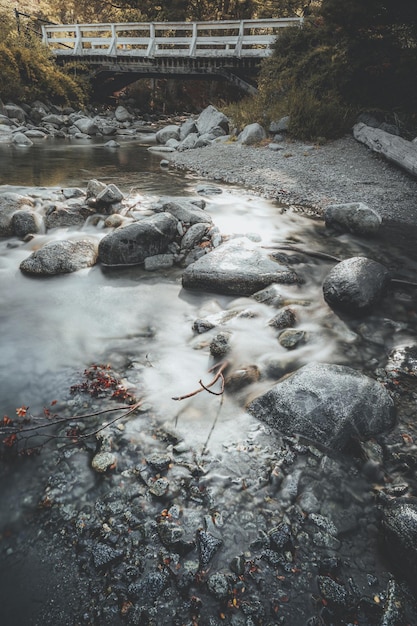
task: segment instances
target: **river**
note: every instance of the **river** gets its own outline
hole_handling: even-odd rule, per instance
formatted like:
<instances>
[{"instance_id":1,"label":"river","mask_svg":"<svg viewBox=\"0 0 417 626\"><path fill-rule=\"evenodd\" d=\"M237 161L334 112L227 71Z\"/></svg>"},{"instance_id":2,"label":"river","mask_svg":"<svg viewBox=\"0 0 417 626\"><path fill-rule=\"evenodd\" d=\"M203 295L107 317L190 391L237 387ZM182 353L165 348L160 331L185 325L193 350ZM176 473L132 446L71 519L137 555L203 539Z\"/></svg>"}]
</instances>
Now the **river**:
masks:
<instances>
[{"instance_id":1,"label":"river","mask_svg":"<svg viewBox=\"0 0 417 626\"><path fill-rule=\"evenodd\" d=\"M99 267L41 280L23 276L18 267L36 243L36 239L23 245L14 238L0 241L1 342L0 381L0 414L14 416L17 407L26 406L35 416L56 401L58 407L72 407L71 385L79 381L84 369L98 363L110 363L129 385L137 389L150 409L153 424L176 431L185 449L212 455L204 481L229 524L222 566L235 554L245 553L262 526L249 511L268 509L265 519L295 502L288 485L272 507L264 484L273 484L271 477L259 482L259 494L254 479L263 462L272 466L276 460L261 426L244 411L246 393L226 394L221 401L204 393L180 403L171 399L196 389L199 379L209 380L210 359L204 336L195 336L191 327L196 318L227 308L251 308L253 314L231 323L234 339L232 360L237 366L274 364L276 377L313 360L347 364L369 373L384 366L390 348L415 336L415 293L405 287L390 295L373 315L350 323L336 316L324 303L321 292L322 280L334 263L301 254L297 270L308 279L301 285L283 288L283 293L297 313L298 327L305 331L308 340L290 352L278 344L268 325L268 310L252 301L182 290L180 270L149 272L140 267L108 272ZM378 242L366 242L348 235L333 237L320 221L233 187L216 183L219 193L197 192L206 181L160 166L161 157L136 142L125 142L117 150L105 148L98 140L75 144L53 141L27 149L0 145L0 185L39 187L83 187L93 178L116 185L144 210L158 197L203 197L216 225L226 234L247 234L261 238L263 246L277 246L283 241L307 250L324 251L342 257L368 253L390 265L406 280L415 274L415 263L403 257L397 247L378 249ZM32 586L29 577L47 577L44 568L22 558L27 532L33 547L34 538L25 525L28 518L36 520L36 503L42 500L49 473L56 471L41 456L4 469L0 482L0 530L4 545L0 565L0 596L5 614L4 626L53 623L78 624L59 591ZM59 502L69 519L78 519L85 506L103 495L103 482L97 482L81 454L71 457L68 482L62 481ZM347 484L336 487L345 494L343 504L333 494L334 485L321 488L328 512L352 511L374 523L367 488L361 476L347 470ZM166 452L164 445L152 438L141 415L122 426L130 449L118 465L128 473L133 445L138 452L138 460L152 451ZM312 583L303 581L301 596L294 600L291 608L282 610L292 626L302 625L313 610L312 602L302 599ZM83 623L103 624L119 622L91 606ZM284 478L301 477L304 465L313 467L315 460L294 461L294 471L286 470ZM379 557L373 553L377 537L372 535L366 567L381 568ZM357 545L340 548L343 555L362 551L365 539L362 535ZM252 481L252 500L232 486ZM250 389L254 395L272 384L273 374ZM50 606L55 597L55 611L48 622L39 605ZM43 240L66 237L63 229L42 236ZM322 466L313 469L317 485L323 472ZM88 225L83 228L99 237L105 234ZM49 545L42 517L42 545ZM9 575L14 550L19 556ZM105 493L109 493L117 480L112 478ZM290 444L280 442L275 448L281 451ZM155 624L171 624L166 616ZM380 578L385 584L388 575L384 570ZM91 594L99 605L99 591Z\"/></svg>"}]
</instances>

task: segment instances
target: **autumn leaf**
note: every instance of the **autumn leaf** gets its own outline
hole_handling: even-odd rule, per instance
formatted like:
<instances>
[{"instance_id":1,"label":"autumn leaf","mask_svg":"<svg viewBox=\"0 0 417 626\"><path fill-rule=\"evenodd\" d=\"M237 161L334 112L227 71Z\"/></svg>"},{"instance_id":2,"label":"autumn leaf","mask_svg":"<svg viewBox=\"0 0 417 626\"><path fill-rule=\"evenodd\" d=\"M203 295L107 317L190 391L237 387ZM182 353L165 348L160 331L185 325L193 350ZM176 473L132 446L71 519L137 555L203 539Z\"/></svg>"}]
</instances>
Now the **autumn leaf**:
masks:
<instances>
[{"instance_id":1,"label":"autumn leaf","mask_svg":"<svg viewBox=\"0 0 417 626\"><path fill-rule=\"evenodd\" d=\"M16 409L16 414L20 417L25 417L27 413L29 407L28 407L23 406Z\"/></svg>"},{"instance_id":2,"label":"autumn leaf","mask_svg":"<svg viewBox=\"0 0 417 626\"><path fill-rule=\"evenodd\" d=\"M11 433L7 438L3 439L3 444L6 446L10 448L14 446L17 441L17 437L16 433Z\"/></svg>"},{"instance_id":3,"label":"autumn leaf","mask_svg":"<svg viewBox=\"0 0 417 626\"><path fill-rule=\"evenodd\" d=\"M6 426L11 426L9 425L13 424L13 420L9 417L6 415L4 415L3 420L3 425Z\"/></svg>"}]
</instances>

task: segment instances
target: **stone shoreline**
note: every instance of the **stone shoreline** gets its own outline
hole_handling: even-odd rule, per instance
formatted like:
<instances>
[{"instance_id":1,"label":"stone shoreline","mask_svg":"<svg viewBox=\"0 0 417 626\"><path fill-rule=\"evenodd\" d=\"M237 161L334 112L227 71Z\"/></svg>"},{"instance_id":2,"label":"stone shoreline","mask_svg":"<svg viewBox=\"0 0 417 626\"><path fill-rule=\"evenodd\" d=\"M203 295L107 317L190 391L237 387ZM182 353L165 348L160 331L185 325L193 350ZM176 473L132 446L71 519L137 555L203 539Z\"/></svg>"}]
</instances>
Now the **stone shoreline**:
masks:
<instances>
[{"instance_id":1,"label":"stone shoreline","mask_svg":"<svg viewBox=\"0 0 417 626\"><path fill-rule=\"evenodd\" d=\"M280 150L271 150L267 144L255 147L235 142L216 142L206 147L164 155L177 169L186 169L208 179L240 185L265 197L274 199L283 204L313 209L320 215L329 204L362 201L379 213L385 223L401 225L415 225L415 212L417 189L417 181L359 143L351 135L322 145L314 145L288 140L282 142Z\"/></svg>"}]
</instances>

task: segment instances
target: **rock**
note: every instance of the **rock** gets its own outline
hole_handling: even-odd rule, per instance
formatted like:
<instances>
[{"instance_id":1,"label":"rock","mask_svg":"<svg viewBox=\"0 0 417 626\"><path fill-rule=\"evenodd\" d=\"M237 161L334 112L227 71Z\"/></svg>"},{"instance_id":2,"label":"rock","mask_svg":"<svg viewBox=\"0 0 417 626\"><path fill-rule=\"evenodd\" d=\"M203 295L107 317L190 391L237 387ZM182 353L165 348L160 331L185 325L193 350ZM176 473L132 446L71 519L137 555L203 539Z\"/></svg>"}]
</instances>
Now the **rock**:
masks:
<instances>
[{"instance_id":1,"label":"rock","mask_svg":"<svg viewBox=\"0 0 417 626\"><path fill-rule=\"evenodd\" d=\"M209 577L207 581L207 586L211 594L216 598L220 600L227 598L230 592L230 587L228 579L225 575L219 572L216 572Z\"/></svg>"},{"instance_id":2,"label":"rock","mask_svg":"<svg viewBox=\"0 0 417 626\"><path fill-rule=\"evenodd\" d=\"M145 258L144 263L144 269L148 271L152 271L169 268L173 266L174 262L174 254L159 254L161 255L156 255Z\"/></svg>"},{"instance_id":3,"label":"rock","mask_svg":"<svg viewBox=\"0 0 417 626\"><path fill-rule=\"evenodd\" d=\"M104 144L104 147L113 149L118 148L120 147L120 143L119 143L114 140L110 140Z\"/></svg>"},{"instance_id":4,"label":"rock","mask_svg":"<svg viewBox=\"0 0 417 626\"><path fill-rule=\"evenodd\" d=\"M283 296L280 291L280 285L272 284L267 287L253 294L252 297L258 302L272 306L277 308L283 306L285 300Z\"/></svg>"},{"instance_id":5,"label":"rock","mask_svg":"<svg viewBox=\"0 0 417 626\"><path fill-rule=\"evenodd\" d=\"M31 139L46 139L48 135L47 134L46 132L36 129L32 129L25 131L26 138L27 137Z\"/></svg>"},{"instance_id":6,"label":"rock","mask_svg":"<svg viewBox=\"0 0 417 626\"><path fill-rule=\"evenodd\" d=\"M11 226L13 231L16 236L22 239L29 234L35 234L44 231L44 224L42 216L34 211L28 210L19 210L12 215Z\"/></svg>"},{"instance_id":7,"label":"rock","mask_svg":"<svg viewBox=\"0 0 417 626\"><path fill-rule=\"evenodd\" d=\"M170 213L163 212L143 219L137 222L119 228L105 236L99 243L99 258L102 263L110 266L142 264L146 258L166 252L169 244L175 239L177 232L177 221Z\"/></svg>"},{"instance_id":8,"label":"rock","mask_svg":"<svg viewBox=\"0 0 417 626\"><path fill-rule=\"evenodd\" d=\"M328 576L318 576L317 581L320 594L329 606L333 608L346 610L352 605L352 597L347 592L345 588Z\"/></svg>"},{"instance_id":9,"label":"rock","mask_svg":"<svg viewBox=\"0 0 417 626\"><path fill-rule=\"evenodd\" d=\"M284 148L281 144L273 142L273 143L268 144L268 149L272 150L270 151L275 151L275 152L283 150Z\"/></svg>"},{"instance_id":10,"label":"rock","mask_svg":"<svg viewBox=\"0 0 417 626\"><path fill-rule=\"evenodd\" d=\"M284 133L288 131L288 128L290 120L290 116L285 116L276 121L272 121L269 127L269 131L271 134Z\"/></svg>"},{"instance_id":11,"label":"rock","mask_svg":"<svg viewBox=\"0 0 417 626\"><path fill-rule=\"evenodd\" d=\"M214 106L210 105L205 108L199 116L196 122L196 126L198 131L200 135L211 132L214 127L220 126L227 134L229 131L229 121L227 117L221 112L217 110Z\"/></svg>"},{"instance_id":12,"label":"rock","mask_svg":"<svg viewBox=\"0 0 417 626\"><path fill-rule=\"evenodd\" d=\"M369 309L380 300L389 282L390 277L389 272L382 264L365 257L353 257L337 264L329 273L323 283L323 293L325 301L333 308L352 313L361 313Z\"/></svg>"},{"instance_id":13,"label":"rock","mask_svg":"<svg viewBox=\"0 0 417 626\"><path fill-rule=\"evenodd\" d=\"M181 141L177 146L177 150L180 151L191 149L195 148L198 141L199 137L197 133L191 133L186 136L186 138Z\"/></svg>"},{"instance_id":14,"label":"rock","mask_svg":"<svg viewBox=\"0 0 417 626\"><path fill-rule=\"evenodd\" d=\"M290 328L296 325L296 316L294 311L290 308L284 308L278 312L270 321L269 319L268 325L274 328L279 329Z\"/></svg>"},{"instance_id":15,"label":"rock","mask_svg":"<svg viewBox=\"0 0 417 626\"><path fill-rule=\"evenodd\" d=\"M213 338L210 343L210 354L216 358L220 358L226 355L230 351L231 347L230 343L231 337L231 333L226 331L221 331L215 336Z\"/></svg>"},{"instance_id":16,"label":"rock","mask_svg":"<svg viewBox=\"0 0 417 626\"><path fill-rule=\"evenodd\" d=\"M260 373L259 368L255 365L249 365L235 370L225 378L225 385L228 390L234 392L238 391L248 385L258 381L260 377Z\"/></svg>"},{"instance_id":17,"label":"rock","mask_svg":"<svg viewBox=\"0 0 417 626\"><path fill-rule=\"evenodd\" d=\"M67 121L66 117L62 115L52 114L48 114L44 116L41 119L42 124L50 124L56 127L56 128L60 128L65 125Z\"/></svg>"},{"instance_id":18,"label":"rock","mask_svg":"<svg viewBox=\"0 0 417 626\"><path fill-rule=\"evenodd\" d=\"M175 125L169 125L159 130L156 134L156 139L157 143L162 144L166 144L167 141L172 138L179 141L180 137L180 130L179 126Z\"/></svg>"},{"instance_id":19,"label":"rock","mask_svg":"<svg viewBox=\"0 0 417 626\"><path fill-rule=\"evenodd\" d=\"M87 198L95 197L93 198L95 198L102 192L107 188L106 184L95 179L90 179L87 185L86 194Z\"/></svg>"},{"instance_id":20,"label":"rock","mask_svg":"<svg viewBox=\"0 0 417 626\"><path fill-rule=\"evenodd\" d=\"M117 121L122 123L125 122L130 121L134 118L133 117L125 107L121 105L118 105L116 109L114 114Z\"/></svg>"},{"instance_id":21,"label":"rock","mask_svg":"<svg viewBox=\"0 0 417 626\"><path fill-rule=\"evenodd\" d=\"M416 591L417 585L416 581L417 571L417 498L405 499L395 500L388 502L384 508L381 523L381 530L383 542L393 566L402 576L406 576Z\"/></svg>"},{"instance_id":22,"label":"rock","mask_svg":"<svg viewBox=\"0 0 417 626\"><path fill-rule=\"evenodd\" d=\"M96 135L99 131L98 127L93 120L87 117L82 117L74 122L74 126L78 128L81 133L89 136Z\"/></svg>"},{"instance_id":23,"label":"rock","mask_svg":"<svg viewBox=\"0 0 417 626\"><path fill-rule=\"evenodd\" d=\"M45 225L47 229L71 227L74 226L81 226L85 221L87 217L91 214L91 210L81 205L71 206L56 203L47 208L45 218Z\"/></svg>"},{"instance_id":24,"label":"rock","mask_svg":"<svg viewBox=\"0 0 417 626\"><path fill-rule=\"evenodd\" d=\"M96 241L86 239L77 241L63 240L49 242L39 249L34 252L20 264L20 270L31 275L47 276L73 272L84 268L93 266L96 263L98 254L98 247Z\"/></svg>"},{"instance_id":25,"label":"rock","mask_svg":"<svg viewBox=\"0 0 417 626\"><path fill-rule=\"evenodd\" d=\"M203 223L205 224L213 222L211 216L204 210L187 201L178 202L170 201L162 201L162 202L154 206L154 210L160 212L165 212L169 213L181 222L192 225L198 223Z\"/></svg>"},{"instance_id":26,"label":"rock","mask_svg":"<svg viewBox=\"0 0 417 626\"><path fill-rule=\"evenodd\" d=\"M205 570L208 566L213 558L215 554L223 544L222 540L216 537L209 532L200 529L197 533L197 545L199 556L199 560L201 569Z\"/></svg>"},{"instance_id":27,"label":"rock","mask_svg":"<svg viewBox=\"0 0 417 626\"><path fill-rule=\"evenodd\" d=\"M103 543L98 543L93 546L92 553L94 567L98 570L102 570L105 569L119 561L123 558L124 554L122 550L115 549L108 545Z\"/></svg>"},{"instance_id":28,"label":"rock","mask_svg":"<svg viewBox=\"0 0 417 626\"><path fill-rule=\"evenodd\" d=\"M279 342L285 349L290 350L294 349L298 346L305 341L306 335L305 331L294 329L287 329L280 333L278 340Z\"/></svg>"},{"instance_id":29,"label":"rock","mask_svg":"<svg viewBox=\"0 0 417 626\"><path fill-rule=\"evenodd\" d=\"M313 363L304 366L275 385L271 390L254 400L247 408L250 413L283 433L290 434L298 433L327 447L340 450L344 448L352 437L369 438L392 428L395 420L394 404L389 394L384 387L374 380L349 367L329 364Z\"/></svg>"},{"instance_id":30,"label":"rock","mask_svg":"<svg viewBox=\"0 0 417 626\"><path fill-rule=\"evenodd\" d=\"M203 185L198 185L196 189L196 192L202 195L209 195L207 196L222 194L223 190L219 187L214 185L208 184L201 184Z\"/></svg>"},{"instance_id":31,"label":"rock","mask_svg":"<svg viewBox=\"0 0 417 626\"><path fill-rule=\"evenodd\" d=\"M232 240L220 246L188 266L184 272L182 281L185 289L199 289L219 293L241 295L249 295L272 283L293 283L298 282L298 277L292 270L273 261L261 250L245 238Z\"/></svg>"},{"instance_id":32,"label":"rock","mask_svg":"<svg viewBox=\"0 0 417 626\"><path fill-rule=\"evenodd\" d=\"M13 134L12 138L12 142L17 145L20 146L29 147L33 145L33 143L30 138L26 136L23 132L17 132Z\"/></svg>"},{"instance_id":33,"label":"rock","mask_svg":"<svg viewBox=\"0 0 417 626\"><path fill-rule=\"evenodd\" d=\"M187 137L191 134L196 134L198 137L197 127L194 119L191 118L187 120L181 125L179 132L179 138L182 143L186 137Z\"/></svg>"},{"instance_id":34,"label":"rock","mask_svg":"<svg viewBox=\"0 0 417 626\"><path fill-rule=\"evenodd\" d=\"M10 236L14 234L14 231L12 223L12 218L14 213L19 210L30 211L33 206L33 202L31 198L12 192L0 193L0 236Z\"/></svg>"},{"instance_id":35,"label":"rock","mask_svg":"<svg viewBox=\"0 0 417 626\"><path fill-rule=\"evenodd\" d=\"M121 202L125 196L123 194L117 186L113 184L109 184L101 192L100 191L96 197L97 202L107 206L113 204Z\"/></svg>"},{"instance_id":36,"label":"rock","mask_svg":"<svg viewBox=\"0 0 417 626\"><path fill-rule=\"evenodd\" d=\"M149 489L150 493L156 497L162 497L166 495L169 489L170 484L167 478L163 477L160 477L150 484Z\"/></svg>"},{"instance_id":37,"label":"rock","mask_svg":"<svg viewBox=\"0 0 417 626\"><path fill-rule=\"evenodd\" d=\"M413 343L395 346L391 351L388 357L388 361L385 368L387 372L393 373L396 377L401 376L417 378L417 344Z\"/></svg>"},{"instance_id":38,"label":"rock","mask_svg":"<svg viewBox=\"0 0 417 626\"><path fill-rule=\"evenodd\" d=\"M378 213L365 204L360 202L334 205L327 206L324 215L326 226L331 227L341 232L347 232L363 236L374 235L378 232L382 223L382 219Z\"/></svg>"},{"instance_id":39,"label":"rock","mask_svg":"<svg viewBox=\"0 0 417 626\"><path fill-rule=\"evenodd\" d=\"M7 115L11 119L15 119L20 123L24 124L26 119L26 114L23 108L19 106L12 103L10 103L3 106L3 113Z\"/></svg>"},{"instance_id":40,"label":"rock","mask_svg":"<svg viewBox=\"0 0 417 626\"><path fill-rule=\"evenodd\" d=\"M266 133L262 126L258 123L254 123L246 126L238 137L238 141L243 145L252 145L261 142L266 137Z\"/></svg>"},{"instance_id":41,"label":"rock","mask_svg":"<svg viewBox=\"0 0 417 626\"><path fill-rule=\"evenodd\" d=\"M103 451L98 453L93 457L91 465L94 470L99 473L104 473L111 469L115 468L116 462L116 457L112 452Z\"/></svg>"},{"instance_id":42,"label":"rock","mask_svg":"<svg viewBox=\"0 0 417 626\"><path fill-rule=\"evenodd\" d=\"M200 222L192 225L187 231L181 240L181 250L190 250L196 245L201 242L202 239L206 234L210 228L211 225L208 223L204 223Z\"/></svg>"},{"instance_id":43,"label":"rock","mask_svg":"<svg viewBox=\"0 0 417 626\"><path fill-rule=\"evenodd\" d=\"M169 575L164 573L157 571L159 572L151 572L144 577L139 583L133 583L129 585L128 592L129 596L132 600L136 600L140 599L141 602L145 602L150 600L154 600L163 593L163 592L169 585Z\"/></svg>"}]
</instances>

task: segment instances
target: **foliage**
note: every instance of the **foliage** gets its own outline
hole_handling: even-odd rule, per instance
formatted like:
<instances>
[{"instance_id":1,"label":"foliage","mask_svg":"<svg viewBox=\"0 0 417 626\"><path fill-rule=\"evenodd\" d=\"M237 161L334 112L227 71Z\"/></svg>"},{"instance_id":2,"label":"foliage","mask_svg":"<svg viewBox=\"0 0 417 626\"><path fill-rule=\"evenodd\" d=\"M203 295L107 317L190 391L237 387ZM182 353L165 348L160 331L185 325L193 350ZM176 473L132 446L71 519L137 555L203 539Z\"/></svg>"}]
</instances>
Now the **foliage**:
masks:
<instances>
[{"instance_id":1,"label":"foliage","mask_svg":"<svg viewBox=\"0 0 417 626\"><path fill-rule=\"evenodd\" d=\"M10 21L8 28L4 28L7 20L3 24L3 37L0 46L0 99L7 100L28 102L38 99L46 99L58 104L81 104L85 101L88 94L84 83L68 73L74 68L65 71L57 66L46 47L42 45L38 37L26 31L20 35L16 32Z\"/></svg>"}]
</instances>

